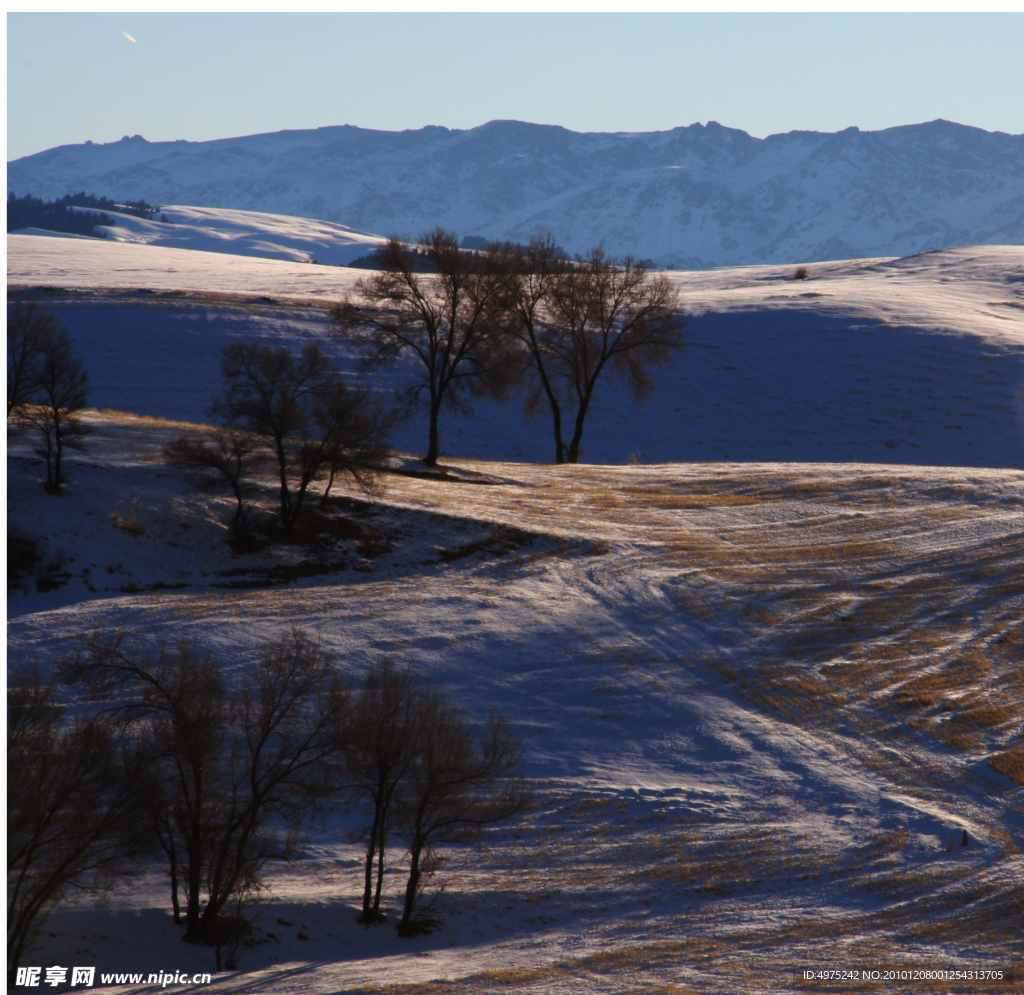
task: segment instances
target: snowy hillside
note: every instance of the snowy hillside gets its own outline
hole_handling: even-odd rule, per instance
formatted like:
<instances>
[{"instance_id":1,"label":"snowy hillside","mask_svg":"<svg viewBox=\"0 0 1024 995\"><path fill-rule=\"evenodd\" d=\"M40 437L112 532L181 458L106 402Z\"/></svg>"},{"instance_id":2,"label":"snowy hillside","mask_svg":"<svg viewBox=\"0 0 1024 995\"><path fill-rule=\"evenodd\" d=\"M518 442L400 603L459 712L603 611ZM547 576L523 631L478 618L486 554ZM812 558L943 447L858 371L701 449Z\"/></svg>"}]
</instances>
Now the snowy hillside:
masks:
<instances>
[{"instance_id":1,"label":"snowy hillside","mask_svg":"<svg viewBox=\"0 0 1024 995\"><path fill-rule=\"evenodd\" d=\"M108 242L115 242L269 258L305 263L314 262L332 265L345 265L372 252L384 239L333 223L246 211L169 205L161 208L160 217L168 220L145 219L117 212L107 212L117 223L100 229ZM43 236L54 234L37 229L26 229L17 233Z\"/></svg>"},{"instance_id":2,"label":"snowy hillside","mask_svg":"<svg viewBox=\"0 0 1024 995\"><path fill-rule=\"evenodd\" d=\"M755 267L672 274L690 317L685 349L671 364L655 372L656 390L649 402L637 407L622 392L601 388L583 440L585 463L623 463L635 452L645 462L709 460L853 461L999 467L1024 467L1024 247L978 247L941 251L903 259L836 262L811 266L808 280L794 281L792 267ZM353 356L330 334L326 306L350 291L361 272L339 268L92 240L8 236L9 285L27 287L69 327L90 374L93 405L160 417L201 421L218 386L219 353L224 343L252 336L292 344L317 340L351 370ZM443 453L457 457L544 461L551 459L550 429L542 415L524 426L518 400L504 406L480 403L470 418L447 414L441 425ZM402 450L421 453L426 432L416 417L398 430L394 443ZM373 379L380 390L400 384L405 374L401 367Z\"/></svg>"},{"instance_id":3,"label":"snowy hillside","mask_svg":"<svg viewBox=\"0 0 1024 995\"><path fill-rule=\"evenodd\" d=\"M1019 742L1024 694L1021 669L1024 478L1020 471L863 465L713 464L642 467L551 467L454 461L448 482L391 474L379 504L350 489L297 540L235 556L226 542L229 501L193 493L159 460L160 445L186 426L94 413L88 451L72 456L69 497L44 497L27 437L12 440L8 520L65 550L64 587L17 593L9 601L10 659L54 660L84 633L123 630L152 647L187 637L234 667L261 641L299 625L319 635L352 677L383 656L406 662L475 715L499 707L520 737L537 805L516 823L487 832L479 848L448 848L445 925L433 935L401 941L390 925L369 930L355 924L360 854L343 811L318 828L291 862L271 864L257 924L260 945L205 990L337 995L405 981L452 995L527 991L557 995L643 991L733 995L800 990L797 970L836 966L1005 967L1020 954L1019 901L1024 884L1024 788L986 763ZM182 944L168 909L166 875L156 863L141 879L106 897L65 902L51 918L34 963L97 964L99 971L211 970L212 952ZM404 861L396 850L385 903L394 908ZM268 479L260 503L273 507L273 482ZM975 984L943 992L1002 991ZM887 992L923 990L891 983Z\"/></svg>"},{"instance_id":4,"label":"snowy hillside","mask_svg":"<svg viewBox=\"0 0 1024 995\"><path fill-rule=\"evenodd\" d=\"M400 940L391 924L370 928L355 924L361 884L357 814L342 807L311 828L292 860L268 863L251 948L210 986L174 986L195 993L529 995L757 995L838 990L801 979L803 969L1023 969L1020 921L1024 876L1024 604L1024 247L984 246L811 265L798 282L792 264L671 273L688 307L687 349L657 373L654 397L642 407L605 388L583 438L585 465L552 467L546 420L522 421L518 400L442 420L443 477L426 478L418 459L393 453L377 497L340 482L320 509L321 481L292 537L272 528L275 480L258 481L253 542L229 543L230 498L196 490L162 460L162 446L185 431L202 433L223 344L251 338L293 347L319 341L354 378L352 348L331 334L326 310L364 274L331 266L138 243L9 235L9 292L38 302L67 326L90 377L87 448L67 454L68 494L45 495L35 440L27 431L8 436L8 523L41 542L43 560L8 591L8 659L49 664L74 651L85 633L117 633L152 650L187 638L235 673L263 642L300 627L317 636L353 681L382 658L411 664L420 679L476 716L500 710L520 740L533 806L469 846L444 846L442 924L433 934ZM148 973L212 971L212 951L183 943L171 916L166 868L155 860L116 892L69 898L54 911L27 965L89 965L127 978L91 990L152 995ZM843 985L848 993L1003 992L1008 985L896 982ZM383 905L396 909L407 863L399 844L391 852ZM426 430L416 417L395 432L395 449L421 453ZM386 392L409 372L400 366L370 381Z\"/></svg>"},{"instance_id":5,"label":"snowy hillside","mask_svg":"<svg viewBox=\"0 0 1024 995\"><path fill-rule=\"evenodd\" d=\"M557 127L498 120L464 132L437 127L394 133L343 126L198 142L149 143L139 136L113 143L61 146L8 164L8 190L52 198L81 189L115 197L321 218L377 233L412 235L439 223L463 235L523 239L546 229L570 252L584 252L599 242L615 254L630 253L675 268L900 255L962 244L1014 244L1024 242L1024 136L993 133L940 120L869 133L850 128L838 133L793 132L760 139L713 122L654 133L579 134Z\"/></svg>"}]
</instances>

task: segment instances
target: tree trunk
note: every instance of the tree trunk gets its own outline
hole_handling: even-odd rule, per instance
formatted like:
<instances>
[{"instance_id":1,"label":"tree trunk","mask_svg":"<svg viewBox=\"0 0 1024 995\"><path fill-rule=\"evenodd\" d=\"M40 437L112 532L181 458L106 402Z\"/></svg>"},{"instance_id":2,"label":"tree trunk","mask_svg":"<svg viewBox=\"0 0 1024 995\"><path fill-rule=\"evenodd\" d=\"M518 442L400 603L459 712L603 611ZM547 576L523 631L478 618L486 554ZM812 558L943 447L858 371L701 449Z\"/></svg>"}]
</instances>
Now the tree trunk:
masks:
<instances>
[{"instance_id":1,"label":"tree trunk","mask_svg":"<svg viewBox=\"0 0 1024 995\"><path fill-rule=\"evenodd\" d=\"M589 403L589 396L580 403L575 422L574 433L569 446L566 461L571 464L577 464L579 457L579 452L586 414Z\"/></svg>"},{"instance_id":2,"label":"tree trunk","mask_svg":"<svg viewBox=\"0 0 1024 995\"><path fill-rule=\"evenodd\" d=\"M533 357L533 363L540 378L543 389L548 400L553 422L555 449L555 464L563 464L565 460L565 448L562 437L561 410L546 371L540 350L531 336L531 353Z\"/></svg>"},{"instance_id":3,"label":"tree trunk","mask_svg":"<svg viewBox=\"0 0 1024 995\"><path fill-rule=\"evenodd\" d=\"M173 828L168 827L168 840L169 873L171 880L171 896L174 924L181 924L181 914L178 889L178 871L176 849L173 836Z\"/></svg>"},{"instance_id":4,"label":"tree trunk","mask_svg":"<svg viewBox=\"0 0 1024 995\"><path fill-rule=\"evenodd\" d=\"M335 468L333 464L330 469L329 479L323 495L318 506L322 509L327 508L328 497L334 481L335 475Z\"/></svg>"},{"instance_id":5,"label":"tree trunk","mask_svg":"<svg viewBox=\"0 0 1024 995\"><path fill-rule=\"evenodd\" d=\"M63 483L62 468L62 437L59 417L55 418L54 429L55 444L53 484L54 491L59 490Z\"/></svg>"},{"instance_id":6,"label":"tree trunk","mask_svg":"<svg viewBox=\"0 0 1024 995\"><path fill-rule=\"evenodd\" d=\"M357 921L365 924L374 921L371 917L371 905L373 890L373 867L377 849L377 840L380 821L380 802L375 804L373 823L371 827L365 862L363 905L362 914Z\"/></svg>"},{"instance_id":7,"label":"tree trunk","mask_svg":"<svg viewBox=\"0 0 1024 995\"><path fill-rule=\"evenodd\" d=\"M565 461L565 447L562 439L560 410L558 409L557 405L553 405L554 438L555 444L555 455L554 464L563 464Z\"/></svg>"},{"instance_id":8,"label":"tree trunk","mask_svg":"<svg viewBox=\"0 0 1024 995\"><path fill-rule=\"evenodd\" d=\"M429 467L435 466L439 455L438 430L438 425L440 405L440 400L431 399L430 408L429 439L428 452L424 459L424 464Z\"/></svg>"},{"instance_id":9,"label":"tree trunk","mask_svg":"<svg viewBox=\"0 0 1024 995\"><path fill-rule=\"evenodd\" d=\"M57 489L54 483L53 464L53 437L51 428L45 435L46 444L45 453L47 472L47 478L45 488L49 493L53 493Z\"/></svg>"},{"instance_id":10,"label":"tree trunk","mask_svg":"<svg viewBox=\"0 0 1024 995\"><path fill-rule=\"evenodd\" d=\"M410 870L405 894L402 917L398 926L398 935L404 937L416 934L410 928L417 895L420 876L420 861L422 845L416 840L411 847L410 856Z\"/></svg>"},{"instance_id":11,"label":"tree trunk","mask_svg":"<svg viewBox=\"0 0 1024 995\"><path fill-rule=\"evenodd\" d=\"M293 498L290 499L290 506L287 515L282 515L282 520L286 531L290 533L296 525L301 513L301 509L307 489L307 484L303 483Z\"/></svg>"},{"instance_id":12,"label":"tree trunk","mask_svg":"<svg viewBox=\"0 0 1024 995\"><path fill-rule=\"evenodd\" d=\"M188 855L189 859L187 881L186 928L184 939L188 942L201 942L200 899L202 880L202 862L200 849L196 844L190 844L188 848Z\"/></svg>"},{"instance_id":13,"label":"tree trunk","mask_svg":"<svg viewBox=\"0 0 1024 995\"><path fill-rule=\"evenodd\" d=\"M186 929L183 939L187 942L201 942L200 901L203 868L201 815L203 794L202 767L193 767L193 809L188 827L189 831L186 837L186 851L188 863L186 906Z\"/></svg>"},{"instance_id":14,"label":"tree trunk","mask_svg":"<svg viewBox=\"0 0 1024 995\"><path fill-rule=\"evenodd\" d=\"M377 878L372 911L377 921L381 921L380 905L383 879L385 868L385 822L382 820L379 833Z\"/></svg>"},{"instance_id":15,"label":"tree trunk","mask_svg":"<svg viewBox=\"0 0 1024 995\"><path fill-rule=\"evenodd\" d=\"M291 502L287 476L287 456L282 441L275 441L275 449L279 468L280 488L280 516L283 522L287 524L291 506Z\"/></svg>"}]
</instances>

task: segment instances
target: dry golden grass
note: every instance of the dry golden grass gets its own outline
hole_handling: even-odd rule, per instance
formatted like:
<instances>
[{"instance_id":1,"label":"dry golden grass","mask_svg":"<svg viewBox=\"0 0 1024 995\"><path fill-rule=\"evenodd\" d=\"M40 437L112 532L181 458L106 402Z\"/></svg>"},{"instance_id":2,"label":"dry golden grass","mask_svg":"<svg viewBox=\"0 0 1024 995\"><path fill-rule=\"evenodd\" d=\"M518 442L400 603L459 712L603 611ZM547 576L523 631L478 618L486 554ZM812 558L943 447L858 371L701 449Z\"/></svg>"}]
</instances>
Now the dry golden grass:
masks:
<instances>
[{"instance_id":1,"label":"dry golden grass","mask_svg":"<svg viewBox=\"0 0 1024 995\"><path fill-rule=\"evenodd\" d=\"M213 431L214 427L206 424L178 421L149 416L141 415L110 409L97 409L85 412L88 421L90 413L94 415L96 420L106 423L112 423L121 427L132 427L180 432L207 431Z\"/></svg>"},{"instance_id":2,"label":"dry golden grass","mask_svg":"<svg viewBox=\"0 0 1024 995\"><path fill-rule=\"evenodd\" d=\"M132 500L132 502L128 510L123 513L116 509L111 512L110 519L113 527L133 537L141 537L149 534L148 530L139 519L138 510L138 498Z\"/></svg>"},{"instance_id":3,"label":"dry golden grass","mask_svg":"<svg viewBox=\"0 0 1024 995\"><path fill-rule=\"evenodd\" d=\"M1024 785L1024 747L1015 747L989 757L988 763L994 770L1019 784Z\"/></svg>"}]
</instances>

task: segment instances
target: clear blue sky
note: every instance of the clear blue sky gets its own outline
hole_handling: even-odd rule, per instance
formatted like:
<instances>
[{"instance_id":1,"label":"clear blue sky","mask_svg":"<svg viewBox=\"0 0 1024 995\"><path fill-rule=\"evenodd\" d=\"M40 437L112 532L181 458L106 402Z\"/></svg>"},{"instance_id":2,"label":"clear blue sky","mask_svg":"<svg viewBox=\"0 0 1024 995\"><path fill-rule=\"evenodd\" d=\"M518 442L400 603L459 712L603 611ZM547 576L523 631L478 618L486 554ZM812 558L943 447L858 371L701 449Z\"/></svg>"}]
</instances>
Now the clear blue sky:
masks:
<instances>
[{"instance_id":1,"label":"clear blue sky","mask_svg":"<svg viewBox=\"0 0 1024 995\"><path fill-rule=\"evenodd\" d=\"M833 131L854 125L866 130L943 118L988 129L1024 134L1024 14L50 14L8 14L8 160L65 143L110 141L136 133L153 140L203 140L262 132L343 124L392 130L435 124L467 129L493 119L512 118L588 131L650 131L712 120L759 136L796 129Z\"/></svg>"}]
</instances>

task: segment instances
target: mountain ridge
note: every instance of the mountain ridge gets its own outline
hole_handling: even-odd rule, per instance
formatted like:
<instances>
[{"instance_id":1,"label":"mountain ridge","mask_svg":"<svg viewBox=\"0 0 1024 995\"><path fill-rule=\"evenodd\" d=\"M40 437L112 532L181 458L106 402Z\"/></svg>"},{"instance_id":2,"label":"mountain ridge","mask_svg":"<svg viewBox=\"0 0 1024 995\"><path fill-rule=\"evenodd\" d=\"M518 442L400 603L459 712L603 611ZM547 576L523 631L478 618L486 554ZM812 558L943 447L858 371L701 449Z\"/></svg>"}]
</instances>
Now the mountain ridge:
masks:
<instances>
[{"instance_id":1,"label":"mountain ridge","mask_svg":"<svg viewBox=\"0 0 1024 995\"><path fill-rule=\"evenodd\" d=\"M8 190L52 198L79 188L152 201L295 215L349 225L365 231L412 236L439 223L464 235L523 240L545 230L570 252L585 252L598 242L615 254L631 254L673 269L908 254L959 244L1018 244L1024 242L1024 137L939 120L877 131L786 132L761 139L712 121L658 132L575 132L563 127L497 119L464 131L438 126L395 132L341 125L196 142L148 142L139 135L110 143L61 146L8 163Z\"/></svg>"}]
</instances>

